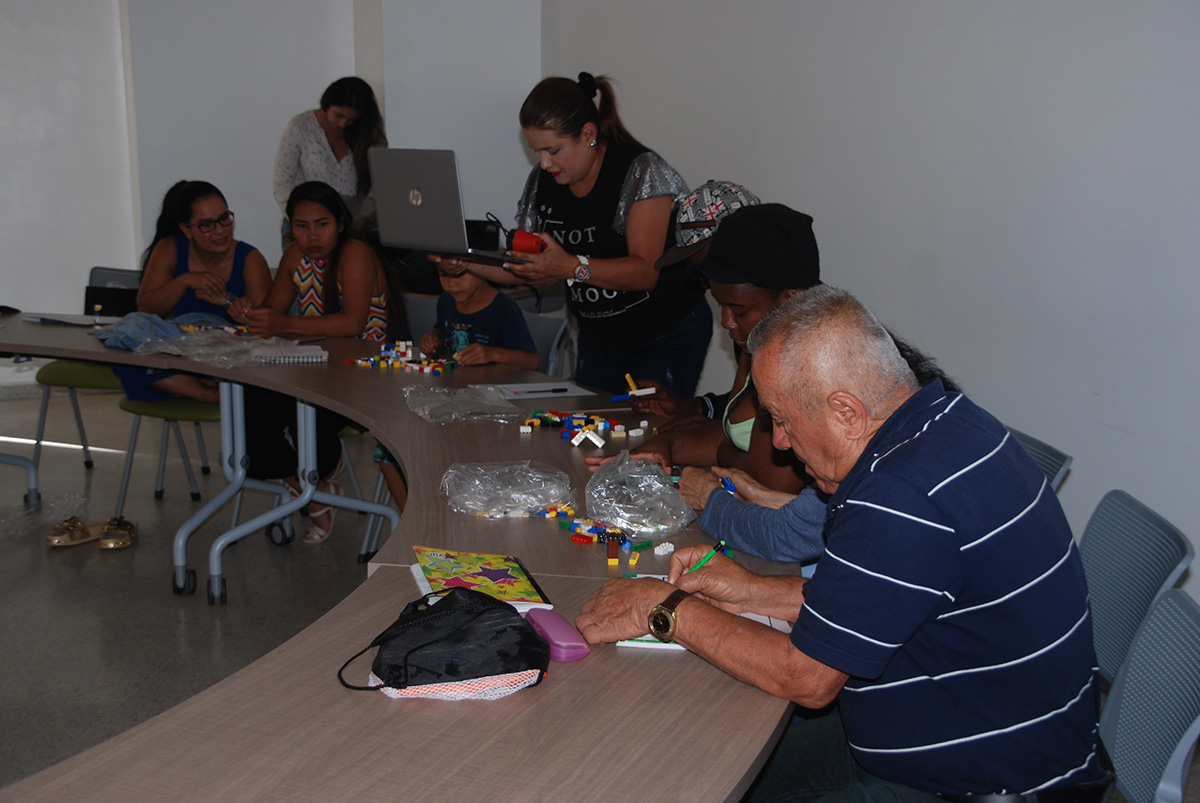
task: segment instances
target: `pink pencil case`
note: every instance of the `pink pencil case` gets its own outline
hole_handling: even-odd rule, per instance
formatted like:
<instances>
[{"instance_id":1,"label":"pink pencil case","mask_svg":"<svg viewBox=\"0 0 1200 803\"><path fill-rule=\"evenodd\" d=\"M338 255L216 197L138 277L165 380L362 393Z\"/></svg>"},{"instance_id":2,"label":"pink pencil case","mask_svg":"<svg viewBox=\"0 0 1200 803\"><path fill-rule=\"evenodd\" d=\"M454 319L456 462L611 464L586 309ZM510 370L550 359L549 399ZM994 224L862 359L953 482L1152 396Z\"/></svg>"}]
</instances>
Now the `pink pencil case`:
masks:
<instances>
[{"instance_id":1,"label":"pink pencil case","mask_svg":"<svg viewBox=\"0 0 1200 803\"><path fill-rule=\"evenodd\" d=\"M551 660L557 662L570 662L578 660L588 655L590 651L590 647L577 630L560 614L553 609L535 608L528 611L525 618L535 631L549 643Z\"/></svg>"}]
</instances>

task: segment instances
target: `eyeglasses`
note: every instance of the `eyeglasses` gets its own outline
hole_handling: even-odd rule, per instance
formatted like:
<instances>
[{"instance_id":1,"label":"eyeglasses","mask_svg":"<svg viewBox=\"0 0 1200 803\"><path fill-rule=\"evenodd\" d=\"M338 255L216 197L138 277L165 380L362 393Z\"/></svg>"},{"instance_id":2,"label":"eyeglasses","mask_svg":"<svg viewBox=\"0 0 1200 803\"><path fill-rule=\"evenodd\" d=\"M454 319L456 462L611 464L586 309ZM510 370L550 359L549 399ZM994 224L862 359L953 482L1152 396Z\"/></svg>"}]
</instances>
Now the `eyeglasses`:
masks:
<instances>
[{"instance_id":1,"label":"eyeglasses","mask_svg":"<svg viewBox=\"0 0 1200 803\"><path fill-rule=\"evenodd\" d=\"M215 219L202 219L191 225L198 229L202 233L207 234L213 232L218 225L224 228L232 227L234 220L234 213L228 210Z\"/></svg>"}]
</instances>

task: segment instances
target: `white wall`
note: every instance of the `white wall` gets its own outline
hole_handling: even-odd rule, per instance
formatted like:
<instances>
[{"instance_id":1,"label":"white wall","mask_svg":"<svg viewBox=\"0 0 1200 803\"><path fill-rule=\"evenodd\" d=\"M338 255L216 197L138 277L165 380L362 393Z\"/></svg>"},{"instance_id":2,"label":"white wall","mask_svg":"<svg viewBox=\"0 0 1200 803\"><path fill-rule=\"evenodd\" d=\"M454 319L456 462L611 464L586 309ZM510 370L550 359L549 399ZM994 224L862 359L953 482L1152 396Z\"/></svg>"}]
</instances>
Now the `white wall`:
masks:
<instances>
[{"instance_id":1,"label":"white wall","mask_svg":"<svg viewBox=\"0 0 1200 803\"><path fill-rule=\"evenodd\" d=\"M855 291L901 334L935 355L974 397L1003 420L1061 447L1077 459L1060 496L1077 534L1103 492L1126 488L1196 538L1200 535L1200 511L1190 501L1198 480L1190 459L1199 449L1200 278L1200 4L1187 0L1146 4L1061 0L1057 3L923 0L837 0L737 4L708 0L688 4L611 0L599 14L592 3L567 0L545 5L542 60L548 73L609 72L622 82L622 112L631 130L675 165L693 185L711 177L742 182L766 200L782 201L813 215L826 280ZM1186 586L1200 594L1195 571Z\"/></svg>"},{"instance_id":2,"label":"white wall","mask_svg":"<svg viewBox=\"0 0 1200 803\"><path fill-rule=\"evenodd\" d=\"M0 8L0 148L0 240L4 245L0 274L0 302L26 310L82 311L84 287L92 265L128 266L136 258L118 0L78 3L65 0L6 0Z\"/></svg>"},{"instance_id":3,"label":"white wall","mask_svg":"<svg viewBox=\"0 0 1200 803\"><path fill-rule=\"evenodd\" d=\"M322 91L336 79L355 72L353 0L209 0L201 4L172 0L128 0L141 201L141 249L149 242L165 191L179 179L204 179L220 187L237 216L237 237L258 247L273 266L281 254L279 231L281 213L272 192L273 161L280 137L290 117L318 106Z\"/></svg>"},{"instance_id":4,"label":"white wall","mask_svg":"<svg viewBox=\"0 0 1200 803\"><path fill-rule=\"evenodd\" d=\"M522 186L534 161L525 149L517 119L521 103L540 78L541 0L506 0L502 3L486 3L475 0L383 0L384 61L388 95L387 126L392 147L453 149L457 152L466 217L480 220L490 211L511 227Z\"/></svg>"}]
</instances>

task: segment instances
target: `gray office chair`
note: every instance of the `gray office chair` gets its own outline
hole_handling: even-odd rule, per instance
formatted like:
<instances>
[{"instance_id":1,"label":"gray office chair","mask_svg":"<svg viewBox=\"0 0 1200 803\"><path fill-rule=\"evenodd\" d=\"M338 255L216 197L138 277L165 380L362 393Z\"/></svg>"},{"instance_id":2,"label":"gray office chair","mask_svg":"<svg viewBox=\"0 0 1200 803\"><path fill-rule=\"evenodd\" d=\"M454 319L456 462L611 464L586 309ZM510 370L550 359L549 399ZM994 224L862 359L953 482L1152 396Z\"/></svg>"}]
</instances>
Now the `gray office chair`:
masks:
<instances>
[{"instance_id":1,"label":"gray office chair","mask_svg":"<svg viewBox=\"0 0 1200 803\"><path fill-rule=\"evenodd\" d=\"M1181 803L1200 727L1200 606L1182 589L1170 589L1160 595L1149 611L1112 686L1100 718L1099 733L1115 768L1116 787L1129 803Z\"/></svg>"},{"instance_id":2,"label":"gray office chair","mask_svg":"<svg viewBox=\"0 0 1200 803\"><path fill-rule=\"evenodd\" d=\"M1174 585L1193 558L1194 550L1187 538L1174 526L1124 491L1112 490L1103 497L1087 523L1079 547L1088 587L1093 623L1093 637L1101 675L1111 682L1124 661L1135 634L1151 605L1160 594Z\"/></svg>"},{"instance_id":3,"label":"gray office chair","mask_svg":"<svg viewBox=\"0 0 1200 803\"><path fill-rule=\"evenodd\" d=\"M1053 490L1057 493L1073 460L1071 456L1044 442L1011 427L1007 427L1010 433L1031 457L1038 466L1045 474Z\"/></svg>"},{"instance_id":4,"label":"gray office chair","mask_svg":"<svg viewBox=\"0 0 1200 803\"><path fill-rule=\"evenodd\" d=\"M438 296L407 293L404 298L411 336L414 344L419 343L422 337L433 329L437 320L436 308Z\"/></svg>"},{"instance_id":5,"label":"gray office chair","mask_svg":"<svg viewBox=\"0 0 1200 803\"><path fill-rule=\"evenodd\" d=\"M523 311L525 319L537 348L540 360L538 370L543 373L557 376L558 352L567 325L566 318L546 316L527 311Z\"/></svg>"}]
</instances>

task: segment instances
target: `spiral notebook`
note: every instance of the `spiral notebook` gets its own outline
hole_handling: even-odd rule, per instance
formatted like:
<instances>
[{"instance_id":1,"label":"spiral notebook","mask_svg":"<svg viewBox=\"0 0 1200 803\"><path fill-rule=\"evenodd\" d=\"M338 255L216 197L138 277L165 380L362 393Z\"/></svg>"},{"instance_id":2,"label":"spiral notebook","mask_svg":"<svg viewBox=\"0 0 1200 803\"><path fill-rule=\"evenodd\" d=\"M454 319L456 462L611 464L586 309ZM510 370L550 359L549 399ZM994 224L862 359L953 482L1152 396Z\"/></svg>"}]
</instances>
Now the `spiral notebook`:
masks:
<instances>
[{"instance_id":1,"label":"spiral notebook","mask_svg":"<svg viewBox=\"0 0 1200 803\"><path fill-rule=\"evenodd\" d=\"M264 344L252 346L251 351L251 360L256 363L316 363L328 361L328 353L318 345L288 345Z\"/></svg>"}]
</instances>

